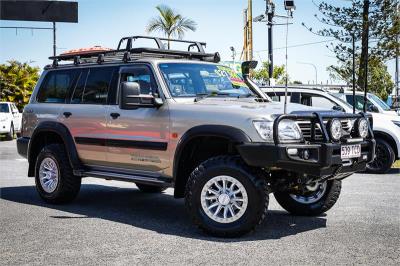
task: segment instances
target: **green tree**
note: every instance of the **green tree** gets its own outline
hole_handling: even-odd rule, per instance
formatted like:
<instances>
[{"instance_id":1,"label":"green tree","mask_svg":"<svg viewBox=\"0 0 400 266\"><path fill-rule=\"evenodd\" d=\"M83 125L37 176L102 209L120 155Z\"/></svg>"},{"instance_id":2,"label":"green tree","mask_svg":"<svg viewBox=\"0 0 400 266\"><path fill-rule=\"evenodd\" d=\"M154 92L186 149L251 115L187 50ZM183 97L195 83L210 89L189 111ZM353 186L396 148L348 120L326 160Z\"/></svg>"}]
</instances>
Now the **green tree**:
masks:
<instances>
[{"instance_id":1,"label":"green tree","mask_svg":"<svg viewBox=\"0 0 400 266\"><path fill-rule=\"evenodd\" d=\"M8 61L8 64L0 64L0 101L6 101L15 102L20 110L28 103L30 96L37 81L39 77L39 68L30 66L28 63L23 63L16 61Z\"/></svg>"},{"instance_id":2,"label":"green tree","mask_svg":"<svg viewBox=\"0 0 400 266\"><path fill-rule=\"evenodd\" d=\"M356 82L360 89L364 87L364 68L367 55L375 58L370 62L379 60L385 62L399 54L400 45L396 40L396 36L400 35L400 29L399 8L396 1L388 0L376 0L367 2L363 0L351 0L347 2L341 1L340 4L330 4L326 2L321 2L316 4L319 10L319 14L314 16L327 27L316 30L309 28L310 31L321 36L333 38L337 41L331 43L328 47L335 53L338 60L339 68L347 69L347 65L351 64L353 52L358 59L356 69L357 78ZM352 42L353 36L356 42L355 50L352 49ZM347 82L352 83L352 78L350 77ZM335 70L334 66L328 69ZM369 33L367 36L367 28L369 28ZM367 50L367 43L369 49Z\"/></svg>"},{"instance_id":3,"label":"green tree","mask_svg":"<svg viewBox=\"0 0 400 266\"><path fill-rule=\"evenodd\" d=\"M269 79L269 70L268 72L269 66L269 62L263 62L261 68L252 71L251 76L254 79L259 81L263 83L268 83ZM273 77L276 81L277 84L285 84L285 68L284 64L279 66L274 66Z\"/></svg>"},{"instance_id":4,"label":"green tree","mask_svg":"<svg viewBox=\"0 0 400 266\"><path fill-rule=\"evenodd\" d=\"M368 60L368 83L369 91L374 93L383 99L386 100L388 96L391 92L394 84L388 71L387 67L380 57L374 56L370 56ZM341 80L350 81L352 80L352 62L348 61L349 62L344 63L339 66L331 66L327 69L330 71L332 78ZM357 65L360 60L359 56L356 60ZM358 77L356 73L356 80Z\"/></svg>"},{"instance_id":5,"label":"green tree","mask_svg":"<svg viewBox=\"0 0 400 266\"><path fill-rule=\"evenodd\" d=\"M196 22L188 18L184 17L169 7L164 5L160 5L155 8L159 11L159 16L152 18L149 22L147 26L146 31L149 33L156 31L160 31L169 39L176 36L181 39L187 30L195 31L197 26ZM168 41L168 49L170 49L170 41Z\"/></svg>"}]
</instances>

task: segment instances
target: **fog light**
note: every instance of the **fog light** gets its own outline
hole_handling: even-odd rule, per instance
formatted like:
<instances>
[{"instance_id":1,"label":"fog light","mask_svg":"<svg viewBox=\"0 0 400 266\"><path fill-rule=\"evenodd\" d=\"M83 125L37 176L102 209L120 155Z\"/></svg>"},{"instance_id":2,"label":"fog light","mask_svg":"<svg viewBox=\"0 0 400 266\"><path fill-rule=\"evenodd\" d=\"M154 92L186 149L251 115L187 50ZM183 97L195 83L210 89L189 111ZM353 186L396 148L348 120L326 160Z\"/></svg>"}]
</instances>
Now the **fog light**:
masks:
<instances>
[{"instance_id":1,"label":"fog light","mask_svg":"<svg viewBox=\"0 0 400 266\"><path fill-rule=\"evenodd\" d=\"M294 148L291 148L287 150L288 155L290 155L294 156L298 154L298 149Z\"/></svg>"},{"instance_id":2,"label":"fog light","mask_svg":"<svg viewBox=\"0 0 400 266\"><path fill-rule=\"evenodd\" d=\"M308 160L310 158L310 154L309 150L303 150L302 155L303 159Z\"/></svg>"}]
</instances>

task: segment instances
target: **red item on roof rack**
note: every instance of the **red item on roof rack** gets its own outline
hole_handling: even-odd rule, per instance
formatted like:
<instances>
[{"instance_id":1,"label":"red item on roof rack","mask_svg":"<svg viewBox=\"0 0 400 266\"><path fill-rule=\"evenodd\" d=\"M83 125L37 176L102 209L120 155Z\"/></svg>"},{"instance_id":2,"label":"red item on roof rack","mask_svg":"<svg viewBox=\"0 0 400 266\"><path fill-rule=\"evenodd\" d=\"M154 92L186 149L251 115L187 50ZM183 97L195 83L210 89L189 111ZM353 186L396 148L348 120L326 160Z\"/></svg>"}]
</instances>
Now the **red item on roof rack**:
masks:
<instances>
[{"instance_id":1,"label":"red item on roof rack","mask_svg":"<svg viewBox=\"0 0 400 266\"><path fill-rule=\"evenodd\" d=\"M85 48L73 49L60 54L61 56L72 55L83 55L87 53L88 54L100 52L104 52L112 50L112 49L104 47L99 46L95 46L93 47Z\"/></svg>"}]
</instances>

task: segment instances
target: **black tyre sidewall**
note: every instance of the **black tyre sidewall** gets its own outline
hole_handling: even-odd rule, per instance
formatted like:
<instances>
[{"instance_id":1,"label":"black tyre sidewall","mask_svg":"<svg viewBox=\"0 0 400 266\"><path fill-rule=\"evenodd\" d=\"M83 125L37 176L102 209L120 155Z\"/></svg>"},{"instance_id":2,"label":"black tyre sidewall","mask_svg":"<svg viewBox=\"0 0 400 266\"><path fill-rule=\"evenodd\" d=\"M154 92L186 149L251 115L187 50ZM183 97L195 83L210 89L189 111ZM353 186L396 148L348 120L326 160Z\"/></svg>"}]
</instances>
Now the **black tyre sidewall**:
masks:
<instances>
[{"instance_id":1,"label":"black tyre sidewall","mask_svg":"<svg viewBox=\"0 0 400 266\"><path fill-rule=\"evenodd\" d=\"M329 210L336 202L339 196L341 189L341 181L337 180L331 180L327 181L327 185L325 193L321 199L314 203L308 204L303 204L294 200L291 196L289 192L275 192L274 196L277 201L284 209L293 214L298 215L310 216L319 215Z\"/></svg>"},{"instance_id":2,"label":"black tyre sidewall","mask_svg":"<svg viewBox=\"0 0 400 266\"><path fill-rule=\"evenodd\" d=\"M251 175L242 169L237 169L230 167L214 165L212 166L208 166L206 170L197 176L196 185L192 187L192 194L189 211L199 226L206 231L216 236L232 237L239 236L252 230L259 222L263 213L263 209L268 202L268 191L261 192L251 180ZM248 204L245 213L237 220L231 223L220 223L212 220L204 211L201 204L201 192L205 184L214 177L224 175L230 176L238 180L245 187L248 198ZM259 184L260 187L266 188L264 184ZM263 180L258 180L258 182L266 182Z\"/></svg>"},{"instance_id":3,"label":"black tyre sidewall","mask_svg":"<svg viewBox=\"0 0 400 266\"><path fill-rule=\"evenodd\" d=\"M391 167L393 164L395 160L395 155L393 149L390 145L389 143L382 139L378 138L377 140L376 138L376 143L377 147L378 145L382 146L385 150L389 157L388 161L380 168L371 168L368 163L367 165L367 172L378 174L383 174L387 172Z\"/></svg>"},{"instance_id":4,"label":"black tyre sidewall","mask_svg":"<svg viewBox=\"0 0 400 266\"><path fill-rule=\"evenodd\" d=\"M36 188L39 194L46 202L55 204L67 202L74 198L79 191L81 179L72 175L72 169L70 165L68 160L62 159L67 154L59 154L57 153L65 152L63 146L61 149L61 145L51 144L52 145L45 146L39 154L36 161L35 172L35 180ZM50 158L54 160L57 165L58 169L59 178L58 183L56 188L54 192L48 193L43 189L39 179L39 171L41 162L46 158ZM73 183L74 188L71 192L71 185L66 183L68 182L67 178L74 178Z\"/></svg>"}]
</instances>

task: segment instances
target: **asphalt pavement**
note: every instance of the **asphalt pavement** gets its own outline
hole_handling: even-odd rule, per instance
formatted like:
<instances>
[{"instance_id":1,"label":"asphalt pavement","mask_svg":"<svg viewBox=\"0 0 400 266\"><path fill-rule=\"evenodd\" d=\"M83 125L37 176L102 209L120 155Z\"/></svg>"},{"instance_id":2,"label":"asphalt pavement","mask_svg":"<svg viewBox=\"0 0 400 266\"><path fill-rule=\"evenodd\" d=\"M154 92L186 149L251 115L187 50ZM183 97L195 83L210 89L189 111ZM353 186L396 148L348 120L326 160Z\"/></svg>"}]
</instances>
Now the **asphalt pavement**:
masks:
<instances>
[{"instance_id":1,"label":"asphalt pavement","mask_svg":"<svg viewBox=\"0 0 400 266\"><path fill-rule=\"evenodd\" d=\"M343 181L342 192L338 202L327 214L317 217L297 217L289 215L278 205L272 195L268 214L265 221L254 233L235 239L225 239L210 237L202 233L192 224L185 211L183 200L173 199L173 189L168 189L164 194L152 195L139 192L134 184L90 178L84 179L80 194L73 203L66 205L49 205L40 200L36 192L33 179L27 177L27 161L17 154L15 141L0 141L0 265L53 265L57 264L68 265L76 264L95 265L101 264L116 265L138 264L217 265L247 264L254 265L309 265L326 264L330 265L345 264L400 265L400 175L397 169L385 175L356 174Z\"/></svg>"}]
</instances>

